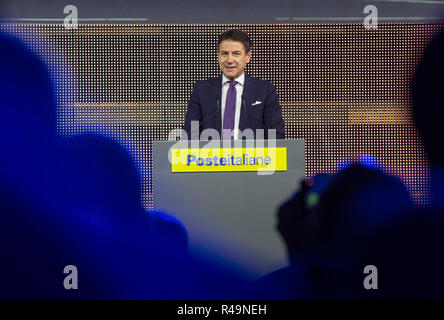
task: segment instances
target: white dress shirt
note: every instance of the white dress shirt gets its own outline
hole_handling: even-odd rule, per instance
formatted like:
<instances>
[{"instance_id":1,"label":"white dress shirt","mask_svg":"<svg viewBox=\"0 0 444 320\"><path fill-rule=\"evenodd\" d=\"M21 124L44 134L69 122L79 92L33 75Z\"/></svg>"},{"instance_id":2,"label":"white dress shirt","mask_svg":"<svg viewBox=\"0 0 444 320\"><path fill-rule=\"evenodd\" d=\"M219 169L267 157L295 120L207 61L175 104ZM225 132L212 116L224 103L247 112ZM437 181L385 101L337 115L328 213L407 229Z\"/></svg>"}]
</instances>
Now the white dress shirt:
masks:
<instances>
[{"instance_id":1,"label":"white dress shirt","mask_svg":"<svg viewBox=\"0 0 444 320\"><path fill-rule=\"evenodd\" d=\"M235 111L234 128L233 137L234 135L234 140L238 140L239 128L239 124L241 109L243 88L245 79L245 75L243 72L239 77L234 80L237 81L236 88L236 102ZM221 117L222 121L221 128L223 129L224 114L225 110L227 91L228 93L229 83L230 79L229 79L222 73L222 88L221 111Z\"/></svg>"}]
</instances>

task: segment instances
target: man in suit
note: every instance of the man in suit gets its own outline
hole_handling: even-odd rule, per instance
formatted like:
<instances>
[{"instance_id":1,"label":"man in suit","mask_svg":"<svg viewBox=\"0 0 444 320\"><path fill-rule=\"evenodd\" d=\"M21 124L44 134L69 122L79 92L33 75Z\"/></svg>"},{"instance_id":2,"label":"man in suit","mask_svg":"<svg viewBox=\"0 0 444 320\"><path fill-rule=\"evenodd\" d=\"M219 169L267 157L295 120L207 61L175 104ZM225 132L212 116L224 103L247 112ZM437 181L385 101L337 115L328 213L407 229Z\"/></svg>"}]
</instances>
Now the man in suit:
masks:
<instances>
[{"instance_id":1,"label":"man in suit","mask_svg":"<svg viewBox=\"0 0 444 320\"><path fill-rule=\"evenodd\" d=\"M285 139L285 130L281 108L275 88L271 82L248 76L244 71L251 58L251 42L247 34L239 30L228 30L218 37L218 56L219 64L222 74L218 77L196 82L189 102L185 120L184 129L187 134L187 138L191 140L206 140L210 135L214 140L216 135L222 139L274 139Z\"/></svg>"}]
</instances>

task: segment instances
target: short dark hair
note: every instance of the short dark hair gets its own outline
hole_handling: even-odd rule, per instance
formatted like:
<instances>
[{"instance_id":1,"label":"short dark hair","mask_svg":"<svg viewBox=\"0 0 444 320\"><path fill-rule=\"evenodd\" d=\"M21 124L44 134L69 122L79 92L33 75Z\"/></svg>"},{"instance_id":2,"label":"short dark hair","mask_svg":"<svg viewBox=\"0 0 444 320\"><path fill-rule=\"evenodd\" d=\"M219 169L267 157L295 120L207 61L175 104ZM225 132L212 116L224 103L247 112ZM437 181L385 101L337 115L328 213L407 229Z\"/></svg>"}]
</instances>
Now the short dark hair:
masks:
<instances>
[{"instance_id":1,"label":"short dark hair","mask_svg":"<svg viewBox=\"0 0 444 320\"><path fill-rule=\"evenodd\" d=\"M241 42L245 48L245 52L247 53L251 50L252 46L252 43L248 35L244 32L240 30L236 29L233 29L226 31L219 36L218 43L218 48L220 47L220 43L225 40L229 40Z\"/></svg>"}]
</instances>

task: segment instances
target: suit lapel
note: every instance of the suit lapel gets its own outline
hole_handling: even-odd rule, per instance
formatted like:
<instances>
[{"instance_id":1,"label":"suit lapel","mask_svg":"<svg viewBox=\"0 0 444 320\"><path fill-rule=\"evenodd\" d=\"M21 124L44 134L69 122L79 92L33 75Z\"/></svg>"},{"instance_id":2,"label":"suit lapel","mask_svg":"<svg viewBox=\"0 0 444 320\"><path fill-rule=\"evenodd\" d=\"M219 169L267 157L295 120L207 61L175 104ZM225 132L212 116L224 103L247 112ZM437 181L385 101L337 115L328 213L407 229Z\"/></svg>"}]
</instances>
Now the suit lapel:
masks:
<instances>
[{"instance_id":1,"label":"suit lapel","mask_svg":"<svg viewBox=\"0 0 444 320\"><path fill-rule=\"evenodd\" d=\"M220 74L218 77L214 78L211 79L210 94L210 99L214 99L209 102L209 103L212 107L210 108L216 112L216 113L214 117L213 128L215 129L221 134L221 111L222 89L222 77ZM219 103L219 105L216 104Z\"/></svg>"},{"instance_id":2,"label":"suit lapel","mask_svg":"<svg viewBox=\"0 0 444 320\"><path fill-rule=\"evenodd\" d=\"M251 87L251 81L250 76L248 76L245 72L245 77L243 91L243 96L244 100L242 101L241 102L241 110L239 122L239 130L245 130L246 128L250 128L251 126L249 122L249 118L247 114L247 110L245 110L248 106L248 102L251 101L252 88Z\"/></svg>"}]
</instances>

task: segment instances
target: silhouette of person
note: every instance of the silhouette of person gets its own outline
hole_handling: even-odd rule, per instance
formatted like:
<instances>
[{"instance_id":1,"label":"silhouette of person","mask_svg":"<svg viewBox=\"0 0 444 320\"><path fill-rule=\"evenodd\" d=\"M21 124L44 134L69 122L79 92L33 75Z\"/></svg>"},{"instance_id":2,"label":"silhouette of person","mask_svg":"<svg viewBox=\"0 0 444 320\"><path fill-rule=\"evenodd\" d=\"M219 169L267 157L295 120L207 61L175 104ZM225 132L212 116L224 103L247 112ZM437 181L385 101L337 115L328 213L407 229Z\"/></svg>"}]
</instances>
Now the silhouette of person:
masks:
<instances>
[{"instance_id":1,"label":"silhouette of person","mask_svg":"<svg viewBox=\"0 0 444 320\"><path fill-rule=\"evenodd\" d=\"M137 169L128 153L117 143L103 137L86 135L64 138L56 136L56 111L51 80L45 65L23 43L0 32L0 101L2 112L0 131L2 156L0 160L0 241L2 248L2 263L0 267L0 297L8 299L80 299L134 298L157 299L224 298L241 297L236 277L191 259L187 254L187 234L180 222L162 212L146 213L140 206L140 181ZM63 269L67 265L76 265L79 275L78 290L65 290Z\"/></svg>"},{"instance_id":2,"label":"silhouette of person","mask_svg":"<svg viewBox=\"0 0 444 320\"><path fill-rule=\"evenodd\" d=\"M444 259L440 253L444 244L442 232L444 228L444 201L443 197L444 185L444 153L442 149L442 143L444 136L440 118L441 110L444 105L444 93L442 89L444 84L444 63L442 58L444 54L444 34L441 30L431 41L426 49L418 65L411 83L413 118L417 129L421 136L430 165L431 171L431 201L428 206L404 213L403 218L389 225L378 233L373 239L374 243L372 250L373 260L384 269L379 280L385 287L383 298L432 299L444 299L444 279L442 272L444 265Z\"/></svg>"}]
</instances>

